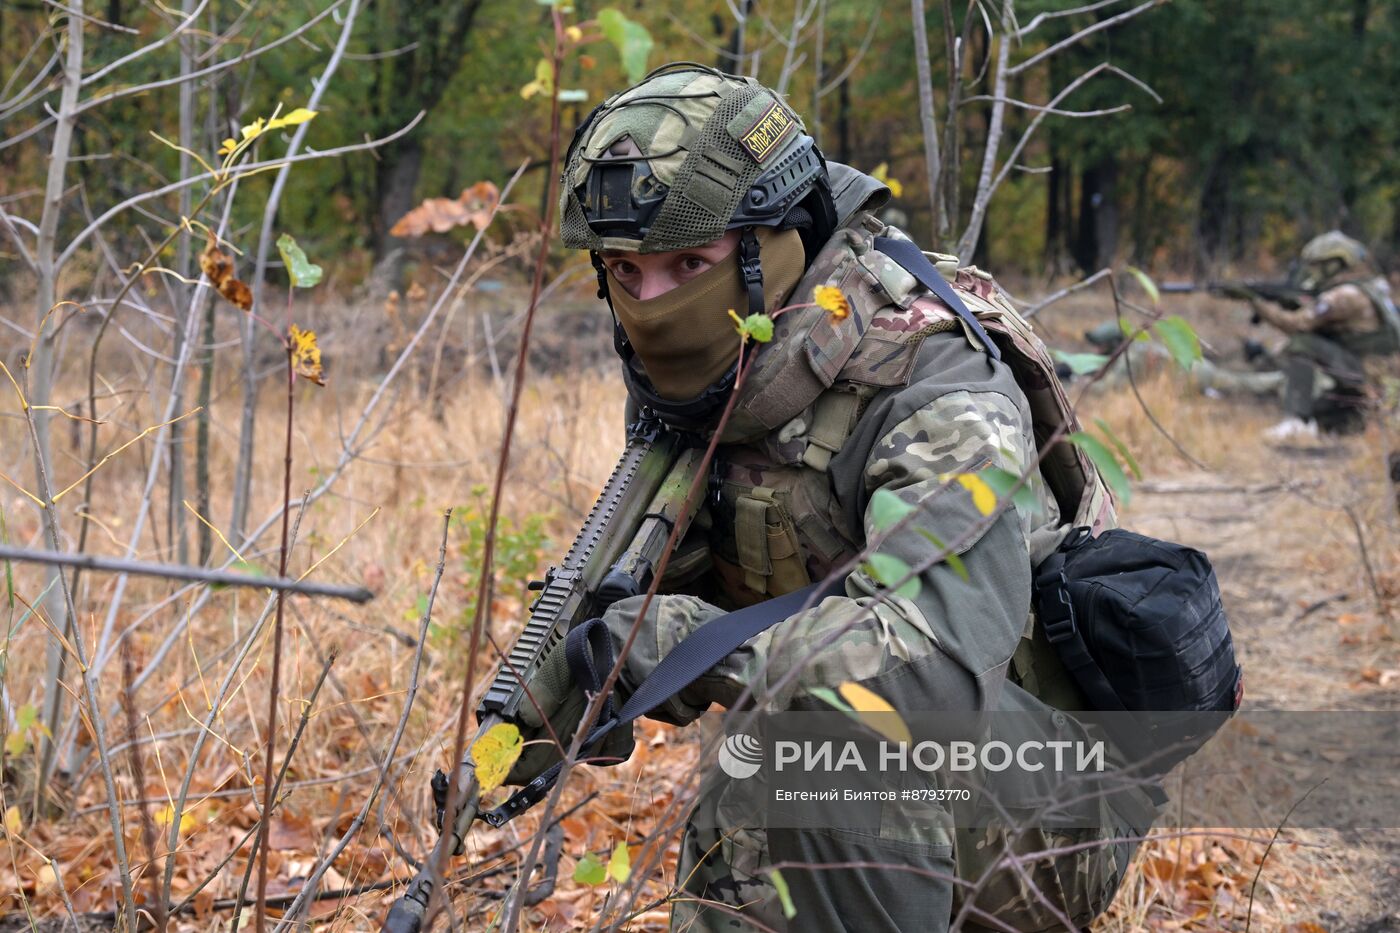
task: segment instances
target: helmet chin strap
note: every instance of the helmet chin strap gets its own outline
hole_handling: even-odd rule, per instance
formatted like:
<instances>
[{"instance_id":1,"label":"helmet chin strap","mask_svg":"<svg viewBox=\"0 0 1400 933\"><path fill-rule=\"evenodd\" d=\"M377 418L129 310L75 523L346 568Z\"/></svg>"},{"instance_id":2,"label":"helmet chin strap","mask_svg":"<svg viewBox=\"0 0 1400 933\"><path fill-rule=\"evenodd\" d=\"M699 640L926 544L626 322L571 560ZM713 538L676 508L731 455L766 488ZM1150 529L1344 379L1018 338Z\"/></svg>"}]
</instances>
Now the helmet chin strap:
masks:
<instances>
[{"instance_id":1,"label":"helmet chin strap","mask_svg":"<svg viewBox=\"0 0 1400 933\"><path fill-rule=\"evenodd\" d=\"M756 237L753 225L744 226L738 247L740 272L746 287L750 314L761 314L765 309L762 270L760 256L760 246Z\"/></svg>"}]
</instances>

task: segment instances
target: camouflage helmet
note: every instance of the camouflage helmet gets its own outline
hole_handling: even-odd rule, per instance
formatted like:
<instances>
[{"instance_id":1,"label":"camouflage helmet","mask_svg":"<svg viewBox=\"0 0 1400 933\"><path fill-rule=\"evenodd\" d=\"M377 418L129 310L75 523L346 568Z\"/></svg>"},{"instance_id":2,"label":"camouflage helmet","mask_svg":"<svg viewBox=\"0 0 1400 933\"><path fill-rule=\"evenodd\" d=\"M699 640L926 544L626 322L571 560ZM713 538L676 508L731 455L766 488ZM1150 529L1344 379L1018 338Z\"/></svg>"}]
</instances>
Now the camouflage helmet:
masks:
<instances>
[{"instance_id":1,"label":"camouflage helmet","mask_svg":"<svg viewBox=\"0 0 1400 933\"><path fill-rule=\"evenodd\" d=\"M1367 251L1361 243L1337 230L1333 230L1312 238L1302 249L1300 257L1305 264L1321 266L1330 262L1338 262L1341 270L1350 269L1361 265L1367 260Z\"/></svg>"},{"instance_id":2,"label":"camouflage helmet","mask_svg":"<svg viewBox=\"0 0 1400 933\"><path fill-rule=\"evenodd\" d=\"M567 154L561 185L560 221L563 244L573 249L659 252L705 245L737 227L795 225L789 215L817 187L826 197L808 200L828 228L834 223L825 163L799 117L779 95L751 78L731 75L700 64L677 61L653 71L638 84L607 99L577 128Z\"/></svg>"}]
</instances>

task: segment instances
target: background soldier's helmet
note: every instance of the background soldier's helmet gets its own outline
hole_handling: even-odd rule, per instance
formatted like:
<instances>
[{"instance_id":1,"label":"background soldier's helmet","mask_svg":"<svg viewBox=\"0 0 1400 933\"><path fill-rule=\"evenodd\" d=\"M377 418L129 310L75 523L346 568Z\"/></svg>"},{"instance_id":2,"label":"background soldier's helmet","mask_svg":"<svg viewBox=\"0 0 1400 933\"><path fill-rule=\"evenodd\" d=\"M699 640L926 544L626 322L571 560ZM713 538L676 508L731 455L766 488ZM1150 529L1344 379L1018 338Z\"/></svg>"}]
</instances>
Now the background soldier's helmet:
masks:
<instances>
[{"instance_id":1,"label":"background soldier's helmet","mask_svg":"<svg viewBox=\"0 0 1400 933\"><path fill-rule=\"evenodd\" d=\"M1300 257L1305 265L1315 270L1322 280L1361 266L1366 262L1368 255L1364 245L1339 231L1333 230L1313 238L1302 249Z\"/></svg>"},{"instance_id":2,"label":"background soldier's helmet","mask_svg":"<svg viewBox=\"0 0 1400 933\"><path fill-rule=\"evenodd\" d=\"M752 226L821 227L827 235L835 222L824 160L797 114L777 94L751 78L729 75L703 65L683 62L664 65L635 86L607 99L580 125L568 150L561 188L561 233L564 244L575 249L656 252L699 246L720 238L728 229Z\"/></svg>"}]
</instances>

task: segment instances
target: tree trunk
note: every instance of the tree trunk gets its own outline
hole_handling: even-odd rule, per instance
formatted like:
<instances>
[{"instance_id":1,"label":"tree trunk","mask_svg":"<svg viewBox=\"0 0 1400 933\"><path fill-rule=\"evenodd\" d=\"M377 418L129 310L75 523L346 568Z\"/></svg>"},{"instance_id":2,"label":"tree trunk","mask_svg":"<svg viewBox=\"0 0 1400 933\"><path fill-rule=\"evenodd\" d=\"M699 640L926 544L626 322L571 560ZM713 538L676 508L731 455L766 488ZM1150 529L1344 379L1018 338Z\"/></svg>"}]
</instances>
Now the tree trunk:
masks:
<instances>
[{"instance_id":1,"label":"tree trunk","mask_svg":"<svg viewBox=\"0 0 1400 933\"><path fill-rule=\"evenodd\" d=\"M1086 274L1113 264L1117 249L1120 222L1117 195L1118 164L1115 156L1107 155L1083 171L1081 178L1080 205L1078 229L1074 252L1075 260Z\"/></svg>"},{"instance_id":2,"label":"tree trunk","mask_svg":"<svg viewBox=\"0 0 1400 933\"><path fill-rule=\"evenodd\" d=\"M375 228L375 252L377 259L371 278L371 294L380 298L401 286L405 242L389 232L396 222L415 206L415 190L421 170L423 153L420 141L412 136L386 148L377 164L375 180L377 213Z\"/></svg>"}]
</instances>

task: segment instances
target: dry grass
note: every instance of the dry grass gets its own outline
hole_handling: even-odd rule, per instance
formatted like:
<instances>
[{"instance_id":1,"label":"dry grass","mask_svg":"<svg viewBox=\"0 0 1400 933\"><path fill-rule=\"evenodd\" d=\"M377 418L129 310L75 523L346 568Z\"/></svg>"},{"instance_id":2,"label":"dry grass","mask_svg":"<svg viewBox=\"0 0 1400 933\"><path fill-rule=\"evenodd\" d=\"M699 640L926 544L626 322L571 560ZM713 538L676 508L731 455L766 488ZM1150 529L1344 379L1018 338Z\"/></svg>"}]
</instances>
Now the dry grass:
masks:
<instances>
[{"instance_id":1,"label":"dry grass","mask_svg":"<svg viewBox=\"0 0 1400 933\"><path fill-rule=\"evenodd\" d=\"M296 574L338 548L316 571L319 578L370 585L378 595L366 608L293 598L284 658L284 748L326 651L341 651L288 775L295 788L273 830L273 894L293 888L322 847L348 824L372 781L373 761L397 718L413 652L400 637L414 630L418 603L431 582L444 507L473 507L477 487L490 481L501 429L501 391L488 376L461 380L438 412L411 390L393 400L367 446L332 489L306 512L291 565ZM1137 455L1149 479L1247 483L1310 482L1307 501L1294 497L1259 544L1287 571L1343 576L1363 593L1351 528L1329 504L1354 500L1386 586L1395 586L1395 528L1380 466L1384 443L1376 428L1352 444L1345 470L1267 455L1258 433L1277 416L1273 409L1205 400L1172 372L1142 373L1140 390L1172 437L1218 475L1200 475L1144 417L1129 391L1092 394L1085 413L1103 418ZM622 439L622 389L610 371L534 376L526 391L505 500L506 515L545 514L555 551L566 543L613 463ZM215 593L136 700L143 732L176 735L145 745L147 786L134 787L128 753L117 755L119 790L128 799L168 800L187 764L191 736L229 662L220 653L257 618L264 599L250 591ZM584 769L565 804L596 792L599 798L569 819L558 894L535 911L531 921L549 929L570 929L598 906L601 892L569 881L576 857L649 832L669 800L675 776L694 767L694 739L647 723L634 761L610 770ZM1205 835L1147 845L1103 929L1241 929L1248 884L1265 844ZM248 773L258 772L270 645L264 643L244 668L195 775L193 819L177 854L176 899L238 844L255 819ZM0 912L18 909L21 890L42 913L60 910L53 878L35 852L56 858L78 910L109 910L116 887L99 781L81 769L68 815L24 826L0 857ZM425 680L383 809L384 828L415 854L430 845L426 787L428 774L446 758L466 657L430 653ZM373 387L333 381L330 387L298 389L292 493L315 487L339 459L341 440ZM1288 837L1270 856L1254 929L1278 929L1304 901L1346 898L1325 850L1300 848ZM138 444L99 473L93 507L95 551L118 553L131 527L151 451ZM187 597L144 617L171 590L146 579L132 582L118 625L137 625L130 639L137 671L184 616ZM385 836L370 828L347 851L324 886L338 888L408 873ZM256 522L279 506L282 401L269 390L259 420ZM46 632L32 621L18 632L7 653L6 682L16 703L37 702ZM226 396L212 406L214 489L231 488L238 400ZM133 373L101 431L107 444L126 438L156 419ZM471 578L454 539L435 616L446 625L461 617ZM212 911L213 899L233 895L243 868L246 844L181 927L212 930L228 914ZM380 893L321 905L333 929L367 929L387 905ZM15 479L31 475L20 421L0 419L0 468ZM81 632L91 645L112 593L112 579L85 576ZM484 866L531 831L526 818L502 830L476 833L472 865ZM38 521L21 496L6 487L1 500L11 541L38 542ZM1125 515L1160 534L1185 538L1176 518L1138 497ZM81 474L75 430L56 430L60 486ZM162 501L137 556L164 556L170 524ZM495 606L491 634L503 643L519 620L520 606L504 599ZM459 907L485 918L504 882L498 876L477 887L489 893ZM14 589L29 598L43 589L39 572L17 565ZM127 808L127 838L135 859L144 863L138 808ZM246 558L268 572L276 566L269 536ZM660 897L674 861L673 850L647 889ZM103 680L108 703L117 697L116 664ZM660 929L663 916L653 910L635 928ZM213 524L226 522L229 503L216 497ZM65 502L64 527L76 529L75 503Z\"/></svg>"}]
</instances>

